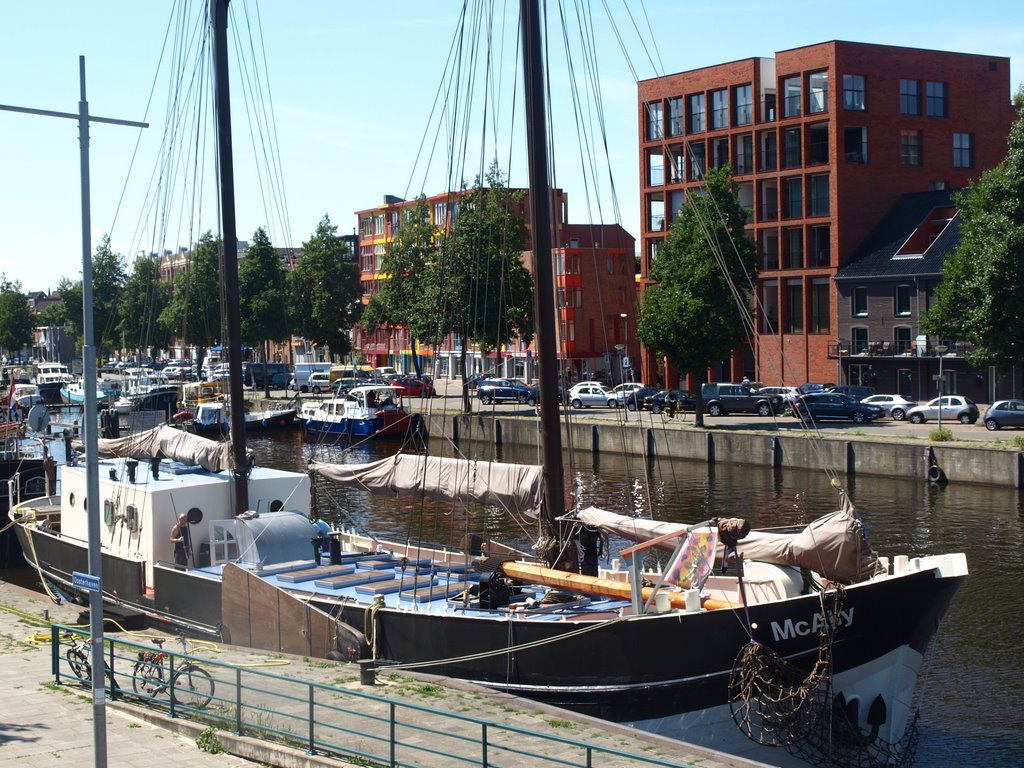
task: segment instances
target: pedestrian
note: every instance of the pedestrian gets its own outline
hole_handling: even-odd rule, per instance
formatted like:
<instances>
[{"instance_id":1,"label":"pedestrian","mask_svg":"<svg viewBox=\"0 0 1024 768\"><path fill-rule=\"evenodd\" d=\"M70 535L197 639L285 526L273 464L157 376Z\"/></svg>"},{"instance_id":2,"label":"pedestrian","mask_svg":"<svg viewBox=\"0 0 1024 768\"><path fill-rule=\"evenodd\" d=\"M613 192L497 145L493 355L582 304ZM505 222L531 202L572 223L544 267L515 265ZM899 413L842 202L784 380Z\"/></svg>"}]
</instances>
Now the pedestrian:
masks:
<instances>
[{"instance_id":1,"label":"pedestrian","mask_svg":"<svg viewBox=\"0 0 1024 768\"><path fill-rule=\"evenodd\" d=\"M186 514L183 513L179 515L177 523L172 527L170 539L174 546L174 555L176 567L183 569L187 567L189 558L191 555L191 547L190 532L188 526L188 519Z\"/></svg>"}]
</instances>

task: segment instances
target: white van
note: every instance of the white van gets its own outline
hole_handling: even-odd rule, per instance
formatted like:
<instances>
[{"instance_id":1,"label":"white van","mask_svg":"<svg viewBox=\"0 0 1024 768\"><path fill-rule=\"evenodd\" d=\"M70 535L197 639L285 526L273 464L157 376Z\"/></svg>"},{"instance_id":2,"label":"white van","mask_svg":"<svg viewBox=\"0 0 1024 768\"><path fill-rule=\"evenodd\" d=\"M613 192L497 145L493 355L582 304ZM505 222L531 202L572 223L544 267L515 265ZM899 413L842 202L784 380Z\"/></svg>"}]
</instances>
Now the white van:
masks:
<instances>
[{"instance_id":1,"label":"white van","mask_svg":"<svg viewBox=\"0 0 1024 768\"><path fill-rule=\"evenodd\" d=\"M293 375L289 383L288 388L294 391L305 393L310 391L310 384L309 380L311 375L318 372L326 374L328 377L331 369L331 363L304 363L295 363Z\"/></svg>"}]
</instances>

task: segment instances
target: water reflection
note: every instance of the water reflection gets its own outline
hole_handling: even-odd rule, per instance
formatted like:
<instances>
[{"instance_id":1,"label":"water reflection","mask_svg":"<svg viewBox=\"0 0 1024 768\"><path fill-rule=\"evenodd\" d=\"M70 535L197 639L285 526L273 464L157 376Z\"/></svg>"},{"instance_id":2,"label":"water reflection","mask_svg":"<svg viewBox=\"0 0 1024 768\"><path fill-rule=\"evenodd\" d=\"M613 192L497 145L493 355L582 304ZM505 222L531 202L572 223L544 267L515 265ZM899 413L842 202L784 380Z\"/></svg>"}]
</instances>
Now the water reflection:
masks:
<instances>
[{"instance_id":1,"label":"water reflection","mask_svg":"<svg viewBox=\"0 0 1024 768\"><path fill-rule=\"evenodd\" d=\"M922 717L917 766L1024 765L1024 742L1020 736L1018 706L1024 662L1016 620L1024 611L1019 575L1024 564L1024 505L1018 492L1008 489L959 485L937 486L901 478L860 477L847 485L877 549L888 554L920 555L954 551L966 551L972 574L952 606L926 662L921 689ZM836 494L824 473L678 461L654 461L577 451L566 473L566 484L579 503L671 521L693 522L716 516L743 516L759 527L805 523L836 507ZM494 509L463 509L415 499L384 499L348 489L318 487L319 501L340 521L380 536L453 545L468 531L484 533L528 549L537 533L535 524L510 520ZM296 432L251 440L251 446L260 464L302 470L312 450ZM400 446L388 441L354 448L316 447L318 461L362 462L393 454ZM506 447L499 453L503 461L536 462L536 451ZM462 446L466 450L496 458L494 448ZM611 542L613 558L626 542Z\"/></svg>"}]
</instances>

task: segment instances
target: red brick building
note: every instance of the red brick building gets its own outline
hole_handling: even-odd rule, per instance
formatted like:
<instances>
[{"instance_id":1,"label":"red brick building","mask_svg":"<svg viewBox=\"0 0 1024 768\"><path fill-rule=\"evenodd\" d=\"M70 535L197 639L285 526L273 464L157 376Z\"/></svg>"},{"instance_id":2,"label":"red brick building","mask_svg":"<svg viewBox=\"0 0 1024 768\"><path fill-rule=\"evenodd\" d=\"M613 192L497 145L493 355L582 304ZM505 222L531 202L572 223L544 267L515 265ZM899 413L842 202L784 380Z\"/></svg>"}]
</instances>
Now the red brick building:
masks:
<instances>
[{"instance_id":1,"label":"red brick building","mask_svg":"<svg viewBox=\"0 0 1024 768\"><path fill-rule=\"evenodd\" d=\"M640 352L633 333L633 348L626 346L630 328L635 329L635 239L618 225L572 225L567 223L567 197L562 190L554 190L553 242L556 276L559 358L573 378L605 372L609 378L618 380L631 362L629 354ZM353 329L353 346L371 366L391 365L406 373L414 370L413 356L419 355L424 369L437 375L456 376L459 372L460 339L448 337L437 350L414 342L406 328L372 331ZM380 264L401 223L403 212L417 203L386 195L383 205L357 212L359 231L358 255L364 302L368 302L386 276L380 272ZM501 369L496 369L497 355L484 360L477 349L469 350L466 373L489 372L531 380L537 375L533 346L517 340L502 351ZM444 193L427 198L433 226L440 231L451 224L453 214L457 216L458 194ZM525 189L519 211L529 226L529 196ZM532 253L524 252L524 264L533 272Z\"/></svg>"},{"instance_id":2,"label":"red brick building","mask_svg":"<svg viewBox=\"0 0 1024 768\"><path fill-rule=\"evenodd\" d=\"M638 89L642 210L641 289L666 231L689 190L700 185L704 169L730 164L740 188L741 202L750 209L749 232L757 242L761 261L756 296L758 334L755 342L709 373L718 380L739 380L745 375L774 385L834 380L838 333L835 275L903 193L963 187L1005 157L1008 130L1015 116L1010 103L1010 70L1008 58L835 41L778 52L774 59L756 57L643 81ZM660 361L644 351L644 379L653 380Z\"/></svg>"}]
</instances>

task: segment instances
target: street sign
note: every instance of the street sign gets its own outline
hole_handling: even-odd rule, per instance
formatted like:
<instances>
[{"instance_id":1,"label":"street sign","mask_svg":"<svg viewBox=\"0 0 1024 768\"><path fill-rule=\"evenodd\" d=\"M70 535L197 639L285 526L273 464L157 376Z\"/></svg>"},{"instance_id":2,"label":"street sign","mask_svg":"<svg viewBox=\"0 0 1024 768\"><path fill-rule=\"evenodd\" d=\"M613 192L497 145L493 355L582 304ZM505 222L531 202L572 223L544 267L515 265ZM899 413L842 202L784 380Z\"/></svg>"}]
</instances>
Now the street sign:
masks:
<instances>
[{"instance_id":1,"label":"street sign","mask_svg":"<svg viewBox=\"0 0 1024 768\"><path fill-rule=\"evenodd\" d=\"M100 582L100 578L91 574L76 572L72 572L72 580L73 586L92 592L97 592L101 591Z\"/></svg>"}]
</instances>

